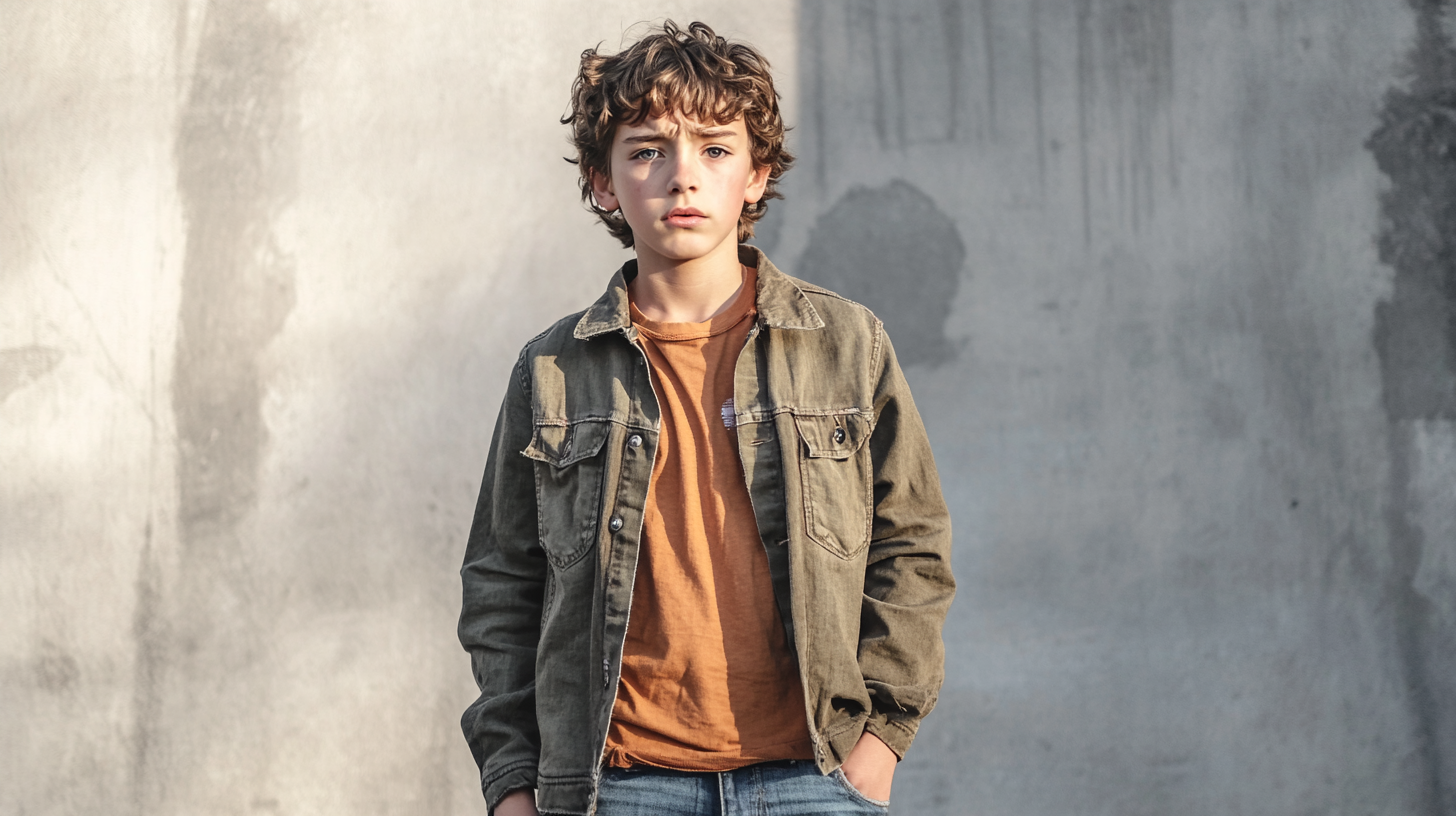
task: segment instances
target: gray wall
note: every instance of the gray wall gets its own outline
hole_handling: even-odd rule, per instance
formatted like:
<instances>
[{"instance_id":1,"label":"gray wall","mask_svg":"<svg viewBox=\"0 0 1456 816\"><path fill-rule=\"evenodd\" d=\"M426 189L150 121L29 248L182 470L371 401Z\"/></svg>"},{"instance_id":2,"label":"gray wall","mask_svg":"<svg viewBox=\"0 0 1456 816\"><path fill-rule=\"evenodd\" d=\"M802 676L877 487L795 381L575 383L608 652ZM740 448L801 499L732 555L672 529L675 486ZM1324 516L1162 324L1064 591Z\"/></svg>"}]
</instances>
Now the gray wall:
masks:
<instances>
[{"instance_id":1,"label":"gray wall","mask_svg":"<svg viewBox=\"0 0 1456 816\"><path fill-rule=\"evenodd\" d=\"M190 2L0 6L0 620L0 812L31 814L482 813L456 717L473 695L466 659L453 640L457 568L494 412L515 350L545 323L590 301L625 255L577 205L560 117L577 52L649 18L701 19L760 46L776 64L799 160L758 239L782 267L869 303L886 319L929 425L956 523L959 594L948 629L947 687L896 780L897 812L958 814L1456 814L1456 246L1456 65L1442 1L895 0L773 2L279 3Z\"/></svg>"}]
</instances>

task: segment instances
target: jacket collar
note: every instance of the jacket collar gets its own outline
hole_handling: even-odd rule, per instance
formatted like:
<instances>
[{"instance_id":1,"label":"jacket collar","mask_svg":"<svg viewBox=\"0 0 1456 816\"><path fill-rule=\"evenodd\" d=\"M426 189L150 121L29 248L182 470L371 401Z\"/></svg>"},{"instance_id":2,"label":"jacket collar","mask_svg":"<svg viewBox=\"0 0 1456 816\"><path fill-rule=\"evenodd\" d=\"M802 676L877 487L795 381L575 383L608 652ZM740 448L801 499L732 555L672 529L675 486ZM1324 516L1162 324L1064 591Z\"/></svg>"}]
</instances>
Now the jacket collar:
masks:
<instances>
[{"instance_id":1,"label":"jacket collar","mask_svg":"<svg viewBox=\"0 0 1456 816\"><path fill-rule=\"evenodd\" d=\"M749 245L739 245L739 262L757 268L757 308L761 321L771 329L812 330L823 328L825 324L804 293L791 278L777 269L759 248ZM633 259L626 262L613 276L605 293L586 310L574 329L574 337L585 340L609 332L626 332L630 327L627 284L637 273L637 261Z\"/></svg>"}]
</instances>

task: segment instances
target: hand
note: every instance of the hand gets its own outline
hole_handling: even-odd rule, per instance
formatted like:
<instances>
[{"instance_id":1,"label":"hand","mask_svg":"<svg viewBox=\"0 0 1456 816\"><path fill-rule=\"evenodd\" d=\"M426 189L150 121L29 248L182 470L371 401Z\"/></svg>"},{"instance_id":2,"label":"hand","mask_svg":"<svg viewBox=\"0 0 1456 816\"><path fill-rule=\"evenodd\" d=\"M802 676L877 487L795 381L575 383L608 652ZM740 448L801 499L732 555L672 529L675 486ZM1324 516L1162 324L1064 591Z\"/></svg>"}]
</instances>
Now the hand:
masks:
<instances>
[{"instance_id":1,"label":"hand","mask_svg":"<svg viewBox=\"0 0 1456 816\"><path fill-rule=\"evenodd\" d=\"M534 793L528 789L517 789L507 794L497 805L494 811L494 816L539 816L535 801Z\"/></svg>"},{"instance_id":2,"label":"hand","mask_svg":"<svg viewBox=\"0 0 1456 816\"><path fill-rule=\"evenodd\" d=\"M852 786L867 798L889 802L893 776L898 760L897 756L882 740L865 730L842 766L843 773Z\"/></svg>"}]
</instances>

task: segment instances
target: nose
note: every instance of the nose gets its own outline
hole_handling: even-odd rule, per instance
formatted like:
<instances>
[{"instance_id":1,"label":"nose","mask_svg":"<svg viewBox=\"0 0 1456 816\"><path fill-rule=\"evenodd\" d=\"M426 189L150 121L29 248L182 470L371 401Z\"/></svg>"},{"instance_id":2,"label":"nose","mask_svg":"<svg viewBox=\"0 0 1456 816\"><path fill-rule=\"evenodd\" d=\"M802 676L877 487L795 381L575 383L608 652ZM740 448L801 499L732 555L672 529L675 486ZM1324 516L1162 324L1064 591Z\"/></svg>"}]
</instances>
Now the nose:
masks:
<instances>
[{"instance_id":1,"label":"nose","mask_svg":"<svg viewBox=\"0 0 1456 816\"><path fill-rule=\"evenodd\" d=\"M675 157L671 160L669 182L670 192L677 194L687 192L696 191L699 179L699 170L697 158L691 151L674 151Z\"/></svg>"}]
</instances>

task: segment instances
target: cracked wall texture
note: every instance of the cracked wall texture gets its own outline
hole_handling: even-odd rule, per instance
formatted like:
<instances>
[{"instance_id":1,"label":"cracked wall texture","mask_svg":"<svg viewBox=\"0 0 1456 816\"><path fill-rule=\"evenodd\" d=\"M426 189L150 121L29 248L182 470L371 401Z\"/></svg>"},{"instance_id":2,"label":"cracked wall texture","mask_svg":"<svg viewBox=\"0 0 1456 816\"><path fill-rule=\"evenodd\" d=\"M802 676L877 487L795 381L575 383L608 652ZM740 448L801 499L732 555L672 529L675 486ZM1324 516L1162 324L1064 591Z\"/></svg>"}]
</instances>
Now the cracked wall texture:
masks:
<instances>
[{"instance_id":1,"label":"cracked wall texture","mask_svg":"<svg viewBox=\"0 0 1456 816\"><path fill-rule=\"evenodd\" d=\"M560 117L577 53L646 19L702 19L760 46L776 65L799 158L758 237L781 267L868 303L886 319L926 417L955 519L960 592L949 623L947 687L896 779L896 810L927 814L1452 813L1456 775L1456 315L1449 229L1456 202L1451 10L1440 0L1229 0L808 0L784 2L313 4L187 1L2 7L0 17L0 569L0 721L15 724L0 751L0 812L33 814L483 813L457 718L474 691L454 635L458 565L495 409L516 349L550 320L588 304L625 255L577 202Z\"/></svg>"}]
</instances>

